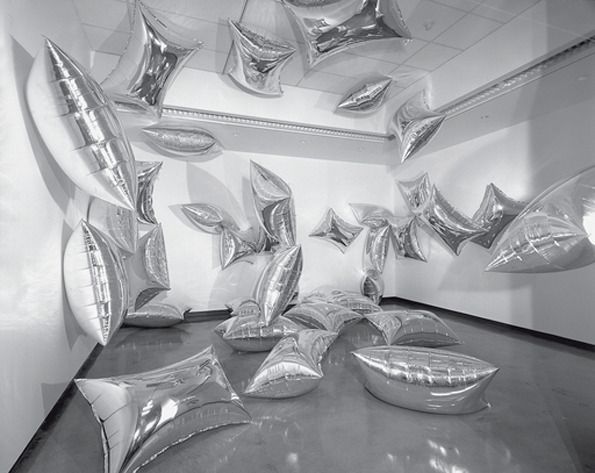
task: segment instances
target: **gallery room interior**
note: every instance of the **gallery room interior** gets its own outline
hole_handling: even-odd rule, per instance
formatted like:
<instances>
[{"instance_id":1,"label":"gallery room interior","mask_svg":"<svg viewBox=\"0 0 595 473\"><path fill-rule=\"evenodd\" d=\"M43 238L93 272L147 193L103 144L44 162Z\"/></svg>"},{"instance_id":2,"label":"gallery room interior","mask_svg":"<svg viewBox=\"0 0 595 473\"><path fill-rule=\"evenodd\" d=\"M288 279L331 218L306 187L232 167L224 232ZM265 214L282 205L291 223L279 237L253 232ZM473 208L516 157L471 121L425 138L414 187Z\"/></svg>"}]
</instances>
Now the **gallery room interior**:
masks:
<instances>
[{"instance_id":1,"label":"gallery room interior","mask_svg":"<svg viewBox=\"0 0 595 473\"><path fill-rule=\"evenodd\" d=\"M0 73L0 263L0 473L269 472L388 473L595 472L595 17L594 0L1 0Z\"/></svg>"}]
</instances>

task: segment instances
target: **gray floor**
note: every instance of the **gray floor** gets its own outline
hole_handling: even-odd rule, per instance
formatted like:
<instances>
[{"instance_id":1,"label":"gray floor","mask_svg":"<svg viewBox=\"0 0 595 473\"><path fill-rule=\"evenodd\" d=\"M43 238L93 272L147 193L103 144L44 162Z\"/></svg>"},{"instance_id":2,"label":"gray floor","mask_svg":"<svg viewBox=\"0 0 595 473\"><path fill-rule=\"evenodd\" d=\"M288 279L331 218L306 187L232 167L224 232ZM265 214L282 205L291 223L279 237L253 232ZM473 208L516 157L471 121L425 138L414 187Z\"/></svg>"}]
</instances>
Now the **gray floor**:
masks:
<instances>
[{"instance_id":1,"label":"gray floor","mask_svg":"<svg viewBox=\"0 0 595 473\"><path fill-rule=\"evenodd\" d=\"M382 343L379 335L366 322L351 327L336 341L323 365L325 377L316 390L302 397L282 401L244 400L254 420L250 425L225 428L199 435L169 450L141 469L140 473L172 472L181 473L219 472L356 473L404 472L466 473L513 472L595 472L595 351L591 348L580 348L471 318L435 310L465 342L451 350L482 358L502 368L486 392L491 408L470 415L448 416L425 414L394 407L374 398L362 386L360 373L349 352L355 348ZM266 355L235 353L211 332L217 321L184 324L168 329L147 330L123 328L83 376L91 378L132 373L155 368L183 359L213 343L231 383L240 392ZM47 427L39 435L13 472L74 473L102 472L102 450L99 428L86 401L72 388L70 394ZM386 308L418 305L412 304L389 304Z\"/></svg>"}]
</instances>

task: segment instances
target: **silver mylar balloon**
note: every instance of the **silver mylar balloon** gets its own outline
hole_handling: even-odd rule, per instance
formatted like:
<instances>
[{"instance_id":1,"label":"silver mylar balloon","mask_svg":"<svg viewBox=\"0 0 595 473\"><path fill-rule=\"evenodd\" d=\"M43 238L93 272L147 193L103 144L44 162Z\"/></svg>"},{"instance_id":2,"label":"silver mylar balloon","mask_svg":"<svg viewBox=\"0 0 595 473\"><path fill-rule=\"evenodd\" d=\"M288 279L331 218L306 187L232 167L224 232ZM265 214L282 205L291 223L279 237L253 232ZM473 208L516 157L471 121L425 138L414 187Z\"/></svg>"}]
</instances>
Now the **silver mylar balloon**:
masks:
<instances>
[{"instance_id":1,"label":"silver mylar balloon","mask_svg":"<svg viewBox=\"0 0 595 473\"><path fill-rule=\"evenodd\" d=\"M300 246L294 246L284 249L278 250L275 254L272 259L263 270L256 284L254 294L254 298L259 304L261 311L261 320L264 325L270 325L276 317L282 314L293 297L297 289L302 270L303 262L302 250Z\"/></svg>"},{"instance_id":2,"label":"silver mylar balloon","mask_svg":"<svg viewBox=\"0 0 595 473\"><path fill-rule=\"evenodd\" d=\"M204 203L186 204L181 207L183 212L193 225L205 232L213 234L220 234L224 228L228 228L240 231L232 217L228 213L216 206Z\"/></svg>"},{"instance_id":3,"label":"silver mylar balloon","mask_svg":"<svg viewBox=\"0 0 595 473\"><path fill-rule=\"evenodd\" d=\"M398 187L410 211L415 215L420 215L425 205L430 199L432 192L432 187L428 174L425 173L410 181L398 181Z\"/></svg>"},{"instance_id":4,"label":"silver mylar balloon","mask_svg":"<svg viewBox=\"0 0 595 473\"><path fill-rule=\"evenodd\" d=\"M409 158L427 144L438 131L446 116L445 114L434 112L429 109L426 91L424 90L409 100L398 109L389 125L389 133L396 135L399 140L399 151L400 161L403 162Z\"/></svg>"},{"instance_id":5,"label":"silver mylar balloon","mask_svg":"<svg viewBox=\"0 0 595 473\"><path fill-rule=\"evenodd\" d=\"M395 250L396 254L403 257L425 262L427 261L423 253L417 237L417 232L418 226L416 217L408 217L401 219L396 219L395 223L391 224L392 231L394 237L392 241L395 245Z\"/></svg>"},{"instance_id":6,"label":"silver mylar balloon","mask_svg":"<svg viewBox=\"0 0 595 473\"><path fill-rule=\"evenodd\" d=\"M360 284L360 290L362 294L372 300L375 304L379 304L383 296L384 290L384 282L381 273L375 269L367 269L362 278Z\"/></svg>"},{"instance_id":7,"label":"silver mylar balloon","mask_svg":"<svg viewBox=\"0 0 595 473\"><path fill-rule=\"evenodd\" d=\"M315 389L323 377L323 373L320 364L329 347L337 337L336 333L323 330L303 330L295 334L282 338L273 349L258 369L243 394L252 397L280 399L302 395Z\"/></svg>"},{"instance_id":8,"label":"silver mylar balloon","mask_svg":"<svg viewBox=\"0 0 595 473\"><path fill-rule=\"evenodd\" d=\"M366 226L372 229L377 229L386 226L394 217L393 213L383 207L371 204L357 203L351 203L349 204L356 219L359 224Z\"/></svg>"},{"instance_id":9,"label":"silver mylar balloon","mask_svg":"<svg viewBox=\"0 0 595 473\"><path fill-rule=\"evenodd\" d=\"M341 100L337 106L337 111L342 110L362 113L375 111L380 107L388 92L392 83L392 78L387 77L368 79L349 91Z\"/></svg>"},{"instance_id":10,"label":"silver mylar balloon","mask_svg":"<svg viewBox=\"0 0 595 473\"><path fill-rule=\"evenodd\" d=\"M91 198L88 210L87 219L90 224L112 239L116 246L127 253L132 254L136 251L136 247L138 238L138 225L136 212L130 210L122 207L111 204L103 200L95 198Z\"/></svg>"},{"instance_id":11,"label":"silver mylar balloon","mask_svg":"<svg viewBox=\"0 0 595 473\"><path fill-rule=\"evenodd\" d=\"M350 291L345 291L337 288L327 287L320 287L315 289L304 297L301 301L302 303L315 302L326 302L338 305L362 315L364 315L382 310L378 305L374 303L368 298L358 293Z\"/></svg>"},{"instance_id":12,"label":"silver mylar balloon","mask_svg":"<svg viewBox=\"0 0 595 473\"><path fill-rule=\"evenodd\" d=\"M273 241L285 246L294 246L296 241L296 222L294 204L291 189L280 177L251 160L251 185L256 214L260 224L267 234Z\"/></svg>"},{"instance_id":13,"label":"silver mylar balloon","mask_svg":"<svg viewBox=\"0 0 595 473\"><path fill-rule=\"evenodd\" d=\"M223 270L235 262L245 257L256 253L255 243L249 240L250 236L245 233L226 228L224 228L220 236L220 244L219 249L221 266Z\"/></svg>"},{"instance_id":14,"label":"silver mylar balloon","mask_svg":"<svg viewBox=\"0 0 595 473\"><path fill-rule=\"evenodd\" d=\"M295 306L285 313L284 316L307 327L312 328L326 330L333 332L339 333L349 326L358 322L363 319L363 316L352 310L347 309L341 305L318 301L319 302L302 303Z\"/></svg>"},{"instance_id":15,"label":"silver mylar balloon","mask_svg":"<svg viewBox=\"0 0 595 473\"><path fill-rule=\"evenodd\" d=\"M210 346L194 356L156 370L114 377L95 379L75 379L76 385L91 407L96 420L101 426L105 473L133 473L170 447L186 440L192 436L208 430L228 425L249 423L251 419L227 378L213 348Z\"/></svg>"},{"instance_id":16,"label":"silver mylar balloon","mask_svg":"<svg viewBox=\"0 0 595 473\"><path fill-rule=\"evenodd\" d=\"M348 246L355 240L362 230L361 227L350 224L337 215L331 207L327 212L321 221L312 231L309 236L320 238L336 246L341 252L345 252Z\"/></svg>"},{"instance_id":17,"label":"silver mylar balloon","mask_svg":"<svg viewBox=\"0 0 595 473\"><path fill-rule=\"evenodd\" d=\"M474 412L489 406L484 399L484 390L499 369L486 362L469 356L437 349L389 346L375 346L360 349L352 352L361 367L366 379L366 388L374 395L385 402L401 407L426 412L444 414L461 414Z\"/></svg>"},{"instance_id":18,"label":"silver mylar balloon","mask_svg":"<svg viewBox=\"0 0 595 473\"><path fill-rule=\"evenodd\" d=\"M256 315L260 315L260 308L258 304L254 299L243 297L239 297L225 304L227 308L231 311L230 315L233 316Z\"/></svg>"},{"instance_id":19,"label":"silver mylar balloon","mask_svg":"<svg viewBox=\"0 0 595 473\"><path fill-rule=\"evenodd\" d=\"M138 184L138 188L137 203L136 207L138 220L142 223L149 224L157 224L158 222L155 216L153 204L153 196L154 182L162 166L163 162L151 162L137 161L136 164Z\"/></svg>"},{"instance_id":20,"label":"silver mylar balloon","mask_svg":"<svg viewBox=\"0 0 595 473\"><path fill-rule=\"evenodd\" d=\"M365 266L370 267L382 273L384 269L390 243L393 238L391 226L388 223L386 226L375 229L370 229L366 239L364 248Z\"/></svg>"},{"instance_id":21,"label":"silver mylar balloon","mask_svg":"<svg viewBox=\"0 0 595 473\"><path fill-rule=\"evenodd\" d=\"M229 66L227 73L239 86L252 93L269 96L281 96L282 92L280 80L281 71L295 52L295 47L286 42L277 41L252 31L237 21L228 20L233 39L233 43Z\"/></svg>"},{"instance_id":22,"label":"silver mylar balloon","mask_svg":"<svg viewBox=\"0 0 595 473\"><path fill-rule=\"evenodd\" d=\"M378 40L395 39L406 39L411 37L410 33L403 20L401 12L395 0L346 0L342 1L332 0L280 0L294 19L302 35L307 48L308 65L311 67L332 55L362 43Z\"/></svg>"},{"instance_id":23,"label":"silver mylar balloon","mask_svg":"<svg viewBox=\"0 0 595 473\"><path fill-rule=\"evenodd\" d=\"M279 316L268 326L262 326L259 313L254 315L245 315L238 317L233 317L224 321L215 328L215 332L228 344L236 350L250 352L259 352L271 350L281 338L304 329L300 325L283 316Z\"/></svg>"},{"instance_id":24,"label":"silver mylar balloon","mask_svg":"<svg viewBox=\"0 0 595 473\"><path fill-rule=\"evenodd\" d=\"M204 155L218 146L218 141L206 130L191 125L175 124L171 124L159 124L146 127L142 129L143 134L149 138L149 142L160 151L169 154L177 156L185 156Z\"/></svg>"},{"instance_id":25,"label":"silver mylar balloon","mask_svg":"<svg viewBox=\"0 0 595 473\"><path fill-rule=\"evenodd\" d=\"M191 55L200 48L201 42L186 36L173 25L148 8L141 1L136 1L132 32L125 50L115 68L101 84L119 106L126 110L148 112L158 117L161 116L163 101L168 88Z\"/></svg>"},{"instance_id":26,"label":"silver mylar balloon","mask_svg":"<svg viewBox=\"0 0 595 473\"><path fill-rule=\"evenodd\" d=\"M586 266L595 262L595 166L584 170L569 178L553 185L533 200L512 222L497 241L491 261L485 271L529 273L552 272L570 270Z\"/></svg>"},{"instance_id":27,"label":"silver mylar balloon","mask_svg":"<svg viewBox=\"0 0 595 473\"><path fill-rule=\"evenodd\" d=\"M63 259L63 274L65 289L69 304L76 319L82 330L100 344L105 346L120 327L129 304L129 293L127 277L118 251L102 233L91 225L82 220L72 233L66 246Z\"/></svg>"},{"instance_id":28,"label":"silver mylar balloon","mask_svg":"<svg viewBox=\"0 0 595 473\"><path fill-rule=\"evenodd\" d=\"M431 347L436 347L459 344L460 340L454 331L444 323L441 319L431 312L422 310L392 310L373 313L366 316L367 320L377 329L381 332L386 343L390 345L407 345Z\"/></svg>"},{"instance_id":29,"label":"silver mylar balloon","mask_svg":"<svg viewBox=\"0 0 595 473\"><path fill-rule=\"evenodd\" d=\"M142 237L138 242L136 253L127 261L127 268L130 281L132 301L134 301L133 308L136 311L151 300L160 292L170 290L169 274L163 232L160 224Z\"/></svg>"},{"instance_id":30,"label":"silver mylar balloon","mask_svg":"<svg viewBox=\"0 0 595 473\"><path fill-rule=\"evenodd\" d=\"M517 201L510 198L491 182L486 188L483 199L479 208L473 216L473 221L479 226L486 232L470 240L488 249L491 247L495 239L508 224L526 207L527 203Z\"/></svg>"},{"instance_id":31,"label":"silver mylar balloon","mask_svg":"<svg viewBox=\"0 0 595 473\"><path fill-rule=\"evenodd\" d=\"M170 304L154 302L149 302L138 310L132 311L129 310L124 319L124 324L130 326L153 328L169 327L184 321L184 314L176 307Z\"/></svg>"},{"instance_id":32,"label":"silver mylar balloon","mask_svg":"<svg viewBox=\"0 0 595 473\"><path fill-rule=\"evenodd\" d=\"M26 94L31 115L43 140L56 161L73 183L89 194L110 203L135 211L137 184L133 154L112 102L106 96L96 81L74 60L47 38L44 46L36 58L28 78Z\"/></svg>"}]
</instances>

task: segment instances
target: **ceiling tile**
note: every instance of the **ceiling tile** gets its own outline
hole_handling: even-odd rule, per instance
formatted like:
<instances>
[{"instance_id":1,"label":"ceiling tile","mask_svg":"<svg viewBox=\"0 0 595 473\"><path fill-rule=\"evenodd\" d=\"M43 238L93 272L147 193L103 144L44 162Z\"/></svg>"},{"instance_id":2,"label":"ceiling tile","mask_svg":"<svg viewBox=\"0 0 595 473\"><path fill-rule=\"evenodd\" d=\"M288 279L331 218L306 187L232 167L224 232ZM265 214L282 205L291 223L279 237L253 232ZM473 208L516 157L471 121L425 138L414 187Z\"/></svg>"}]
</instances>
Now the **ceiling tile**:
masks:
<instances>
[{"instance_id":1,"label":"ceiling tile","mask_svg":"<svg viewBox=\"0 0 595 473\"><path fill-rule=\"evenodd\" d=\"M502 23L505 23L511 20L514 16L513 14L499 9L492 8L491 6L484 5L480 5L475 9L473 11L474 14L482 16Z\"/></svg>"},{"instance_id":2,"label":"ceiling tile","mask_svg":"<svg viewBox=\"0 0 595 473\"><path fill-rule=\"evenodd\" d=\"M434 0L435 2L458 9L469 12L482 3L482 0Z\"/></svg>"},{"instance_id":3,"label":"ceiling tile","mask_svg":"<svg viewBox=\"0 0 595 473\"><path fill-rule=\"evenodd\" d=\"M342 95L344 94L357 84L358 80L351 77L347 77L329 73L313 70L312 70L299 82L299 87L313 89L332 93Z\"/></svg>"},{"instance_id":4,"label":"ceiling tile","mask_svg":"<svg viewBox=\"0 0 595 473\"><path fill-rule=\"evenodd\" d=\"M194 0L142 0L146 5L164 11L176 13L182 15L214 22L226 23L228 18L239 20L244 4L244 0L202 0L198 1ZM128 0L132 3L136 0Z\"/></svg>"},{"instance_id":5,"label":"ceiling tile","mask_svg":"<svg viewBox=\"0 0 595 473\"><path fill-rule=\"evenodd\" d=\"M430 43L409 59L406 63L406 65L431 71L450 60L461 52L460 50L437 44Z\"/></svg>"},{"instance_id":6,"label":"ceiling tile","mask_svg":"<svg viewBox=\"0 0 595 473\"><path fill-rule=\"evenodd\" d=\"M281 73L281 83L289 85L297 85L301 81L305 74L306 69L307 70L305 58L302 56L298 50L286 65L283 69Z\"/></svg>"},{"instance_id":7,"label":"ceiling tile","mask_svg":"<svg viewBox=\"0 0 595 473\"><path fill-rule=\"evenodd\" d=\"M357 73L364 73L387 74L394 70L395 64L370 58L342 52L334 55L326 59L315 67L315 69L323 72L347 76Z\"/></svg>"},{"instance_id":8,"label":"ceiling tile","mask_svg":"<svg viewBox=\"0 0 595 473\"><path fill-rule=\"evenodd\" d=\"M412 67L405 65L401 65L391 72L390 76L393 77L398 87L405 88L409 87L412 84L425 77L428 73L428 71Z\"/></svg>"},{"instance_id":9,"label":"ceiling tile","mask_svg":"<svg viewBox=\"0 0 595 473\"><path fill-rule=\"evenodd\" d=\"M222 52L203 49L195 53L188 61L185 67L219 73L222 73L227 59L227 54Z\"/></svg>"},{"instance_id":10,"label":"ceiling tile","mask_svg":"<svg viewBox=\"0 0 595 473\"><path fill-rule=\"evenodd\" d=\"M488 7L509 13L516 16L541 0L486 0L483 2L483 6Z\"/></svg>"},{"instance_id":11,"label":"ceiling tile","mask_svg":"<svg viewBox=\"0 0 595 473\"><path fill-rule=\"evenodd\" d=\"M90 45L93 50L112 54L121 55L125 48L128 41L129 34L127 33L114 31L89 25L83 25L83 28L89 40Z\"/></svg>"},{"instance_id":12,"label":"ceiling tile","mask_svg":"<svg viewBox=\"0 0 595 473\"><path fill-rule=\"evenodd\" d=\"M130 30L130 21L128 17L128 9L125 3L115 0L106 0L99 2L95 0L74 0L74 4L82 23L101 27L114 30L126 32Z\"/></svg>"},{"instance_id":13,"label":"ceiling tile","mask_svg":"<svg viewBox=\"0 0 595 473\"><path fill-rule=\"evenodd\" d=\"M203 43L203 49L228 53L232 43L228 25L222 23L212 22L190 17L169 13L164 13L165 18L178 27L187 32L188 35L199 40Z\"/></svg>"},{"instance_id":14,"label":"ceiling tile","mask_svg":"<svg viewBox=\"0 0 595 473\"><path fill-rule=\"evenodd\" d=\"M465 15L465 12L460 10L436 3L426 0L421 0L410 12L405 18L405 21L410 30L413 37L427 41L431 41Z\"/></svg>"},{"instance_id":15,"label":"ceiling tile","mask_svg":"<svg viewBox=\"0 0 595 473\"><path fill-rule=\"evenodd\" d=\"M407 41L400 40L374 41L361 44L349 50L348 53L359 56L367 57L384 61L396 64L401 64L427 44L427 42L419 39L414 39Z\"/></svg>"},{"instance_id":16,"label":"ceiling tile","mask_svg":"<svg viewBox=\"0 0 595 473\"><path fill-rule=\"evenodd\" d=\"M451 47L459 49L467 49L492 32L496 29L501 26L501 23L477 15L469 14L456 23L450 28L435 39L435 42Z\"/></svg>"}]
</instances>

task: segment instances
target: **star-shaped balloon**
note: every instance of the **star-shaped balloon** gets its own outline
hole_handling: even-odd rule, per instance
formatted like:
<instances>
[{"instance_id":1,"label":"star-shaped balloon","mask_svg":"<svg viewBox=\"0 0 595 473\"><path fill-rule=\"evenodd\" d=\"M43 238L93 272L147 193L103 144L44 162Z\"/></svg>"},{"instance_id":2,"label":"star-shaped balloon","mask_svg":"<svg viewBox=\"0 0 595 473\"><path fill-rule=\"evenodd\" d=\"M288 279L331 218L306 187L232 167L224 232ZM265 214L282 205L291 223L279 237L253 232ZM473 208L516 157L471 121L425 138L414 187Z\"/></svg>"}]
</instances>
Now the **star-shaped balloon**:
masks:
<instances>
[{"instance_id":1,"label":"star-shaped balloon","mask_svg":"<svg viewBox=\"0 0 595 473\"><path fill-rule=\"evenodd\" d=\"M298 332L304 328L282 315L275 318L269 326L263 326L259 314L253 315L246 315L229 318L217 326L214 331L228 344L237 351L256 352L269 351L275 346L280 339L286 336Z\"/></svg>"},{"instance_id":2,"label":"star-shaped balloon","mask_svg":"<svg viewBox=\"0 0 595 473\"><path fill-rule=\"evenodd\" d=\"M162 166L163 162L153 162L137 161L136 165L138 184L137 202L136 207L138 220L142 223L149 224L158 224L155 214L153 204L153 192L155 180Z\"/></svg>"},{"instance_id":3,"label":"star-shaped balloon","mask_svg":"<svg viewBox=\"0 0 595 473\"><path fill-rule=\"evenodd\" d=\"M342 98L337 106L337 111L341 110L362 113L375 111L380 107L388 92L392 83L392 78L386 77L368 79L352 89Z\"/></svg>"},{"instance_id":4,"label":"star-shaped balloon","mask_svg":"<svg viewBox=\"0 0 595 473\"><path fill-rule=\"evenodd\" d=\"M430 199L432 191L432 186L428 174L425 173L412 180L408 181L398 181L398 187L410 211L414 215L420 215L424 206Z\"/></svg>"},{"instance_id":5,"label":"star-shaped balloon","mask_svg":"<svg viewBox=\"0 0 595 473\"><path fill-rule=\"evenodd\" d=\"M63 275L66 294L73 313L81 329L98 343L105 346L117 331L121 325L129 305L129 293L127 276L119 252L101 232L82 219L69 238L64 252L63 263Z\"/></svg>"},{"instance_id":6,"label":"star-shaped balloon","mask_svg":"<svg viewBox=\"0 0 595 473\"><path fill-rule=\"evenodd\" d=\"M76 385L91 407L96 420L100 424L104 455L104 473L133 473L170 447L208 430L228 425L249 423L251 419L227 378L211 346L210 346L194 356L159 369L140 373L99 379L75 379Z\"/></svg>"},{"instance_id":7,"label":"star-shaped balloon","mask_svg":"<svg viewBox=\"0 0 595 473\"><path fill-rule=\"evenodd\" d=\"M296 225L295 211L292 193L288 185L278 176L251 160L251 168L250 173L252 192L256 214L260 224L270 238L275 242L285 246L294 246L296 241Z\"/></svg>"},{"instance_id":8,"label":"star-shaped balloon","mask_svg":"<svg viewBox=\"0 0 595 473\"><path fill-rule=\"evenodd\" d=\"M394 217L392 212L385 208L377 205L361 203L350 203L349 205L358 223L368 227L371 229L378 229L387 226Z\"/></svg>"},{"instance_id":9,"label":"star-shaped balloon","mask_svg":"<svg viewBox=\"0 0 595 473\"><path fill-rule=\"evenodd\" d=\"M389 125L389 133L396 135L399 141L399 155L401 163L409 158L427 144L438 131L447 115L435 112L430 110L427 100L427 95L425 90L409 100L398 109Z\"/></svg>"},{"instance_id":10,"label":"star-shaped balloon","mask_svg":"<svg viewBox=\"0 0 595 473\"><path fill-rule=\"evenodd\" d=\"M363 316L355 311L347 309L341 305L318 301L319 302L302 303L295 306L285 313L284 316L307 327L330 331L338 334L342 332L345 328L362 320Z\"/></svg>"},{"instance_id":11,"label":"star-shaped balloon","mask_svg":"<svg viewBox=\"0 0 595 473\"><path fill-rule=\"evenodd\" d=\"M364 251L365 265L374 269L381 273L384 271L387 256L390 243L393 238L392 230L390 224L376 229L370 229L365 242Z\"/></svg>"},{"instance_id":12,"label":"star-shaped balloon","mask_svg":"<svg viewBox=\"0 0 595 473\"><path fill-rule=\"evenodd\" d=\"M254 294L254 298L258 303L261 310L261 318L263 325L270 325L276 317L282 314L293 297L297 289L302 270L303 260L301 246L295 246L284 249L281 249L276 252L271 260L263 270L256 284Z\"/></svg>"},{"instance_id":13,"label":"star-shaped balloon","mask_svg":"<svg viewBox=\"0 0 595 473\"><path fill-rule=\"evenodd\" d=\"M127 261L127 265L131 291L131 301L134 301L133 310L138 310L161 292L170 290L169 273L163 231L161 225L157 225L151 231L146 234L138 241L136 253Z\"/></svg>"},{"instance_id":14,"label":"star-shaped balloon","mask_svg":"<svg viewBox=\"0 0 595 473\"><path fill-rule=\"evenodd\" d=\"M362 277L360 284L360 290L362 294L371 300L376 304L379 304L384 294L384 282L381 273L375 269L367 269Z\"/></svg>"},{"instance_id":15,"label":"star-shaped balloon","mask_svg":"<svg viewBox=\"0 0 595 473\"><path fill-rule=\"evenodd\" d=\"M423 253L417 237L417 230L418 226L416 217L411 216L395 220L395 221L391 226L393 234L393 242L395 245L395 250L396 254L403 257L425 262L427 261Z\"/></svg>"},{"instance_id":16,"label":"star-shaped balloon","mask_svg":"<svg viewBox=\"0 0 595 473\"><path fill-rule=\"evenodd\" d=\"M98 84L85 69L50 40L46 39L44 45L36 58L28 78L26 93L31 115L45 144L60 167L74 184L90 195L115 205L135 211L137 184L133 153L114 106Z\"/></svg>"},{"instance_id":17,"label":"star-shaped balloon","mask_svg":"<svg viewBox=\"0 0 595 473\"><path fill-rule=\"evenodd\" d=\"M595 170L595 165L567 179L556 183L537 197L510 223L496 243L492 259L485 271L523 273L537 273L563 271L579 268L595 262Z\"/></svg>"},{"instance_id":18,"label":"star-shaped balloon","mask_svg":"<svg viewBox=\"0 0 595 473\"><path fill-rule=\"evenodd\" d=\"M308 65L312 67L332 55L357 45L371 41L392 39L403 40L411 37L409 30L405 24L400 10L395 0L347 0L343 1L331 0L282 0L283 4L294 19L302 35L307 48Z\"/></svg>"},{"instance_id":19,"label":"star-shaped balloon","mask_svg":"<svg viewBox=\"0 0 595 473\"><path fill-rule=\"evenodd\" d=\"M220 234L226 227L235 230L239 229L233 218L229 214L219 207L205 203L197 203L195 204L186 204L181 207L183 212L193 225L194 225L202 231L213 234Z\"/></svg>"},{"instance_id":20,"label":"star-shaped balloon","mask_svg":"<svg viewBox=\"0 0 595 473\"><path fill-rule=\"evenodd\" d=\"M91 198L89 205L87 219L90 224L112 239L116 246L127 253L132 254L136 251L136 246L138 238L138 224L136 212L122 207L111 204L103 200L95 198Z\"/></svg>"},{"instance_id":21,"label":"star-shaped balloon","mask_svg":"<svg viewBox=\"0 0 595 473\"><path fill-rule=\"evenodd\" d=\"M359 364L366 379L366 387L373 395L386 402L397 406L419 411L443 414L461 414L474 412L489 406L484 397L484 393L488 385L499 369L482 360L465 355L432 348L423 348L388 346L373 346L360 349L352 352Z\"/></svg>"},{"instance_id":22,"label":"star-shaped balloon","mask_svg":"<svg viewBox=\"0 0 595 473\"><path fill-rule=\"evenodd\" d=\"M160 124L149 126L142 129L143 134L149 139L149 142L161 152L176 156L184 156L204 155L217 148L218 142L210 132L201 128L186 124L178 123L160 123Z\"/></svg>"},{"instance_id":23,"label":"star-shaped balloon","mask_svg":"<svg viewBox=\"0 0 595 473\"><path fill-rule=\"evenodd\" d=\"M124 325L148 328L157 328L173 326L184 321L184 315L176 306L169 304L151 301L139 309L134 311L129 310L124 319Z\"/></svg>"},{"instance_id":24,"label":"star-shaped balloon","mask_svg":"<svg viewBox=\"0 0 595 473\"><path fill-rule=\"evenodd\" d=\"M436 347L459 344L460 340L454 331L438 317L431 312L420 310L393 310L378 312L366 315L367 320L378 330L381 332L385 341L389 345L407 345L431 347Z\"/></svg>"},{"instance_id":25,"label":"star-shaped balloon","mask_svg":"<svg viewBox=\"0 0 595 473\"><path fill-rule=\"evenodd\" d=\"M252 397L281 399L302 395L315 389L323 377L323 373L320 364L329 347L337 337L337 333L324 330L303 330L295 334L282 338L273 349L258 369L245 390L244 395Z\"/></svg>"},{"instance_id":26,"label":"star-shaped balloon","mask_svg":"<svg viewBox=\"0 0 595 473\"><path fill-rule=\"evenodd\" d=\"M479 226L486 232L476 237L472 241L488 249L491 247L495 239L508 224L524 209L527 204L511 199L491 182L486 188L483 199L479 208L473 216L473 221Z\"/></svg>"},{"instance_id":27,"label":"star-shaped balloon","mask_svg":"<svg viewBox=\"0 0 595 473\"><path fill-rule=\"evenodd\" d=\"M227 228L224 228L220 236L220 243L219 247L220 253L220 259L222 270L241 259L256 253L256 248L250 232L242 232Z\"/></svg>"},{"instance_id":28,"label":"star-shaped balloon","mask_svg":"<svg viewBox=\"0 0 595 473\"><path fill-rule=\"evenodd\" d=\"M269 37L256 33L240 23L232 20L228 20L233 40L233 44L227 73L239 86L248 91L259 95L272 96L282 96L280 77L281 71L295 52L295 47L286 42L277 41Z\"/></svg>"},{"instance_id":29,"label":"star-shaped balloon","mask_svg":"<svg viewBox=\"0 0 595 473\"><path fill-rule=\"evenodd\" d=\"M319 224L312 231L309 236L320 238L336 246L341 252L345 252L347 248L357 237L362 230L361 227L350 224L337 215L335 211L331 208L327 212Z\"/></svg>"},{"instance_id":30,"label":"star-shaped balloon","mask_svg":"<svg viewBox=\"0 0 595 473\"><path fill-rule=\"evenodd\" d=\"M140 1L136 1L132 32L125 50L115 68L101 84L118 105L127 110L148 112L160 118L164 99L167 90L181 69L195 51L200 48L201 42L191 37L157 13L149 9Z\"/></svg>"}]
</instances>

